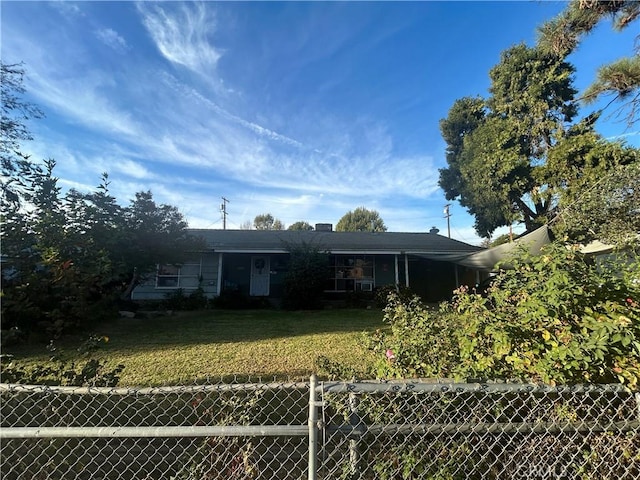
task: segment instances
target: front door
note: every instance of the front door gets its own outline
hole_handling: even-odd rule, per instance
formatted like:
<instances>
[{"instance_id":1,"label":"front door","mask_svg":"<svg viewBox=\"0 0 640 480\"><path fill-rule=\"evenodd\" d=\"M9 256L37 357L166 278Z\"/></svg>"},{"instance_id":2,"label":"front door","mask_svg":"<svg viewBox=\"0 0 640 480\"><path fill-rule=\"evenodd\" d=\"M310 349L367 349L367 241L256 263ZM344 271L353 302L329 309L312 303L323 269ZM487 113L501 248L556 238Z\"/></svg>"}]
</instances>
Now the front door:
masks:
<instances>
[{"instance_id":1,"label":"front door","mask_svg":"<svg viewBox=\"0 0 640 480\"><path fill-rule=\"evenodd\" d=\"M251 270L250 293L251 296L269 296L270 278L270 258L267 256L253 256L251 260Z\"/></svg>"}]
</instances>

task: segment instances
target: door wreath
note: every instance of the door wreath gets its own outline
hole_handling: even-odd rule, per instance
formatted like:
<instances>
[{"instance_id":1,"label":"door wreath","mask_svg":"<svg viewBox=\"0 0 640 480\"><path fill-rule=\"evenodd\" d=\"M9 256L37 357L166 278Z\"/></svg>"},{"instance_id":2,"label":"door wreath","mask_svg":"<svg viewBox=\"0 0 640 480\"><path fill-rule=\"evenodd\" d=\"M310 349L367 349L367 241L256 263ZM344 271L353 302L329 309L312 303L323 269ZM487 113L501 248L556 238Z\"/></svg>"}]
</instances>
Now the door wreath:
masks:
<instances>
[{"instance_id":1,"label":"door wreath","mask_svg":"<svg viewBox=\"0 0 640 480\"><path fill-rule=\"evenodd\" d=\"M258 273L262 275L262 271L265 266L265 261L263 258L259 258L254 261L254 266L257 271L258 269Z\"/></svg>"}]
</instances>

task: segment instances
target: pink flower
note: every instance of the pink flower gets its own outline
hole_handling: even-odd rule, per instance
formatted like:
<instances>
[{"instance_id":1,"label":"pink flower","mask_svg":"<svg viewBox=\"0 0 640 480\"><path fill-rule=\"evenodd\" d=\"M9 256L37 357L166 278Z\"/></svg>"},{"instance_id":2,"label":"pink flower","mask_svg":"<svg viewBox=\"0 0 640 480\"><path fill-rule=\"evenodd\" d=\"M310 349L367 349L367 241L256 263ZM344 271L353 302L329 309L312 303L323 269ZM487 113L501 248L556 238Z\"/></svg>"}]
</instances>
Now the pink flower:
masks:
<instances>
[{"instance_id":1,"label":"pink flower","mask_svg":"<svg viewBox=\"0 0 640 480\"><path fill-rule=\"evenodd\" d=\"M391 349L387 349L386 352L386 356L388 360L392 360L396 358L395 357L394 353Z\"/></svg>"}]
</instances>

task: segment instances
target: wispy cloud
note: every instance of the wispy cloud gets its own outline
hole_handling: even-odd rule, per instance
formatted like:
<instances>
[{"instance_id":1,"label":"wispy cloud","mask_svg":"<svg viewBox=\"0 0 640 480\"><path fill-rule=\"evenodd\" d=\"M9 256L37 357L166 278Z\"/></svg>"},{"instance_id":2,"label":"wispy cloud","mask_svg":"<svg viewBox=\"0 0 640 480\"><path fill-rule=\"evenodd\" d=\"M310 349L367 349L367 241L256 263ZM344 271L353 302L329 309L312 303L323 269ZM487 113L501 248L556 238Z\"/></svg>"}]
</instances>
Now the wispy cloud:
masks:
<instances>
[{"instance_id":1,"label":"wispy cloud","mask_svg":"<svg viewBox=\"0 0 640 480\"><path fill-rule=\"evenodd\" d=\"M189 97L205 106L220 116L250 130L259 135L289 145L303 148L303 144L296 140L271 130L253 122L250 122L238 116L234 115L221 107L215 102L198 92L195 88L189 87L181 83L173 76L166 72L162 72L162 77L165 83L173 89L177 91L183 97Z\"/></svg>"},{"instance_id":2,"label":"wispy cloud","mask_svg":"<svg viewBox=\"0 0 640 480\"><path fill-rule=\"evenodd\" d=\"M631 137L640 136L640 131L631 131L633 132L629 132L621 134L608 137L607 136L607 140L618 140L627 138Z\"/></svg>"},{"instance_id":3,"label":"wispy cloud","mask_svg":"<svg viewBox=\"0 0 640 480\"><path fill-rule=\"evenodd\" d=\"M84 15L77 2L59 0L51 2L51 6L56 9L64 16L68 18L72 18Z\"/></svg>"},{"instance_id":4,"label":"wispy cloud","mask_svg":"<svg viewBox=\"0 0 640 480\"><path fill-rule=\"evenodd\" d=\"M112 80L98 72L86 72L82 78L76 78L54 79L51 72L36 70L37 66L30 71L34 94L52 107L74 119L74 121L103 134L107 132L114 134L135 137L140 134L140 128L130 113L122 111L113 105L105 96L98 93L99 89L109 85Z\"/></svg>"},{"instance_id":5,"label":"wispy cloud","mask_svg":"<svg viewBox=\"0 0 640 480\"><path fill-rule=\"evenodd\" d=\"M127 50L128 46L124 38L120 35L114 30L110 28L102 28L95 31L94 33L97 38L106 45L111 48L115 51L119 53L123 53Z\"/></svg>"},{"instance_id":6,"label":"wispy cloud","mask_svg":"<svg viewBox=\"0 0 640 480\"><path fill-rule=\"evenodd\" d=\"M211 9L206 7L204 3L185 3L171 10L163 5L145 2L138 4L138 10L141 14L143 23L158 49L166 59L201 74L209 74L214 71L222 52L210 43L211 34L215 31L216 25Z\"/></svg>"}]
</instances>

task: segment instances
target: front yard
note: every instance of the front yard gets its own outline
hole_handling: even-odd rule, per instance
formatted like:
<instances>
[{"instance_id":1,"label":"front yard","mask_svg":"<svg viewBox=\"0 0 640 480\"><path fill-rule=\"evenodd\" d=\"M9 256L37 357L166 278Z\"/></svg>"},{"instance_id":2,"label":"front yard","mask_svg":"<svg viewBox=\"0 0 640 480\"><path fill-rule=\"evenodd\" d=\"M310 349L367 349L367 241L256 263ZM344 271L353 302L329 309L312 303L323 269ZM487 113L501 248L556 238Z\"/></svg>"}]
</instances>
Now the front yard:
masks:
<instances>
[{"instance_id":1,"label":"front yard","mask_svg":"<svg viewBox=\"0 0 640 480\"><path fill-rule=\"evenodd\" d=\"M109 341L92 354L95 359L107 360L109 368L124 363L125 368L121 375L120 386L133 386L187 384L237 374L242 378L253 376L305 379L313 372L316 358L321 355L359 369L364 369L373 359L372 354L361 346L362 333L383 327L381 310L335 309L333 310L291 312L272 310L251 310L245 311L213 310L178 313L172 316L143 319L122 318L94 329L93 334L109 337ZM3 349L20 362L46 362L50 355L43 345L30 345ZM69 338L56 344L65 357L82 360L82 355L76 352L77 346L85 337Z\"/></svg>"}]
</instances>

